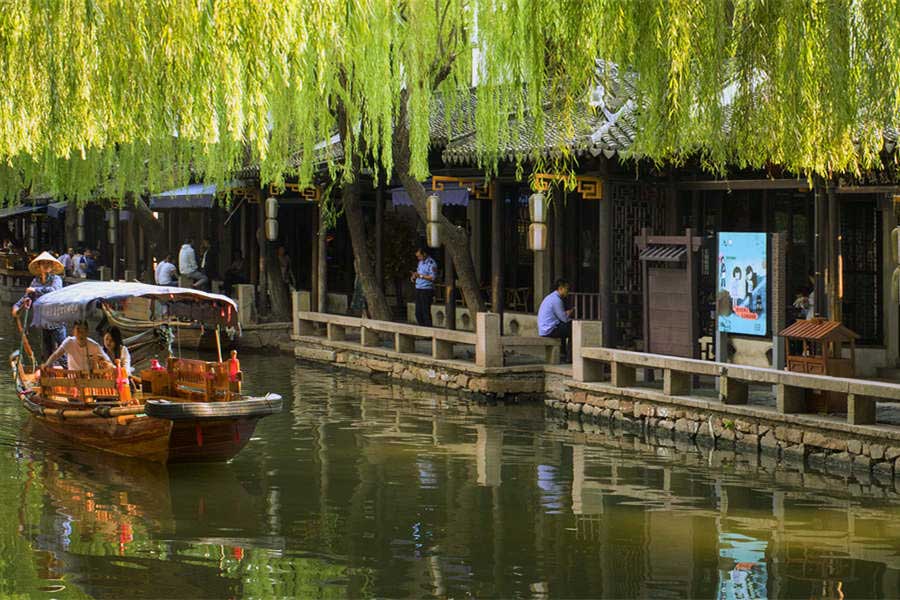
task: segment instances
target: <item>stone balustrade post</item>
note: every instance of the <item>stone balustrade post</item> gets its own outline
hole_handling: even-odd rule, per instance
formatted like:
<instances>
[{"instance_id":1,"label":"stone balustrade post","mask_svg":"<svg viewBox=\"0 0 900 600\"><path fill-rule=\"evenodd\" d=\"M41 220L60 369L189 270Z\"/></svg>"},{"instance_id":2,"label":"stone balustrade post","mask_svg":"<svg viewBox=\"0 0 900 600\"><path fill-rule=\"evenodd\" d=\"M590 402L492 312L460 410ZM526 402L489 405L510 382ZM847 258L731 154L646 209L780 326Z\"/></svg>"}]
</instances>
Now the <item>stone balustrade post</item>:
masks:
<instances>
[{"instance_id":1,"label":"stone balustrade post","mask_svg":"<svg viewBox=\"0 0 900 600\"><path fill-rule=\"evenodd\" d=\"M236 301L238 305L238 310L239 322L243 325L255 323L255 289L253 285L249 284L237 284L233 286Z\"/></svg>"},{"instance_id":2,"label":"stone balustrade post","mask_svg":"<svg viewBox=\"0 0 900 600\"><path fill-rule=\"evenodd\" d=\"M477 313L476 320L476 365L480 367L503 367L503 355L500 337L500 315L496 313Z\"/></svg>"},{"instance_id":3,"label":"stone balustrade post","mask_svg":"<svg viewBox=\"0 0 900 600\"><path fill-rule=\"evenodd\" d=\"M299 336L300 334L299 308L300 302L300 291L292 291L291 296L292 312L291 316L293 336Z\"/></svg>"},{"instance_id":4,"label":"stone balustrade post","mask_svg":"<svg viewBox=\"0 0 900 600\"><path fill-rule=\"evenodd\" d=\"M582 352L583 348L590 347L602 347L602 329L603 323L599 321L585 321L577 320L572 322L572 355L573 377L578 382L592 382L601 381L603 368L600 362L584 358Z\"/></svg>"},{"instance_id":5,"label":"stone balustrade post","mask_svg":"<svg viewBox=\"0 0 900 600\"><path fill-rule=\"evenodd\" d=\"M123 276L125 281L129 282L137 280L137 272L134 270L126 269Z\"/></svg>"}]
</instances>

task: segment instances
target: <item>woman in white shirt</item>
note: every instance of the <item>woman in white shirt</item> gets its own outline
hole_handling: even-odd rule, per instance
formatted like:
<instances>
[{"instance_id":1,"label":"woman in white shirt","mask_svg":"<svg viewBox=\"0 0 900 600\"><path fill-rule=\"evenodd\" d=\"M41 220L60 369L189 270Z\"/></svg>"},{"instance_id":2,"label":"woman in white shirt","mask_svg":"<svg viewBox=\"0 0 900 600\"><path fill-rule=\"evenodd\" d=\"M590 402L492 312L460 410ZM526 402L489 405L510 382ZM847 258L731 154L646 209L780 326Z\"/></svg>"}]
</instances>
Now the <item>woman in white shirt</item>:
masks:
<instances>
[{"instance_id":1,"label":"woman in white shirt","mask_svg":"<svg viewBox=\"0 0 900 600\"><path fill-rule=\"evenodd\" d=\"M118 327L112 326L104 332L103 341L104 351L108 359L114 364L117 359L121 361L121 365L130 377L133 373L133 369L131 363L131 356L129 350L123 343L121 331Z\"/></svg>"}]
</instances>

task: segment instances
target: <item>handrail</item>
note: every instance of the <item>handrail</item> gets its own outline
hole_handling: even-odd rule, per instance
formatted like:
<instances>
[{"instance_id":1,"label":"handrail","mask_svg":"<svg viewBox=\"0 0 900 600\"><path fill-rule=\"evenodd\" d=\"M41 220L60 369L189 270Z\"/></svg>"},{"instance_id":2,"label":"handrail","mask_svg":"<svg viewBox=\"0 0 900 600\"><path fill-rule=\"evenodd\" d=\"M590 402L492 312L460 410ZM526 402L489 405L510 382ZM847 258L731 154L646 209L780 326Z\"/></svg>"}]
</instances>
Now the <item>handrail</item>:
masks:
<instances>
[{"instance_id":1,"label":"handrail","mask_svg":"<svg viewBox=\"0 0 900 600\"><path fill-rule=\"evenodd\" d=\"M664 370L663 393L673 396L690 396L694 377L716 377L719 384L719 400L726 404L746 404L748 399L748 386L755 384L776 386L777 411L784 414L808 413L807 394L811 392L839 394L847 397L848 422L852 424L872 424L876 423L875 402L900 402L900 385L891 383L825 375L801 373L762 367L755 367L607 348L600 345L600 323L575 321L573 329L573 375L576 382L598 382L605 379L604 365L609 367L609 381L614 388L634 388L637 368Z\"/></svg>"},{"instance_id":2,"label":"handrail","mask_svg":"<svg viewBox=\"0 0 900 600\"><path fill-rule=\"evenodd\" d=\"M477 313L475 332L454 330L341 315L294 310L294 336L316 336L315 324L325 324L325 336L329 341L347 342L346 329L356 329L360 330L360 344L366 348L381 345L380 334L392 335L395 352L407 354L415 352L415 340L423 338L432 341L432 357L436 359L452 359L454 344L475 346L475 364L484 367L499 367L504 365L504 348L530 346L544 348L546 361L554 364L559 362L559 340L534 336L501 336L499 315L492 313Z\"/></svg>"}]
</instances>

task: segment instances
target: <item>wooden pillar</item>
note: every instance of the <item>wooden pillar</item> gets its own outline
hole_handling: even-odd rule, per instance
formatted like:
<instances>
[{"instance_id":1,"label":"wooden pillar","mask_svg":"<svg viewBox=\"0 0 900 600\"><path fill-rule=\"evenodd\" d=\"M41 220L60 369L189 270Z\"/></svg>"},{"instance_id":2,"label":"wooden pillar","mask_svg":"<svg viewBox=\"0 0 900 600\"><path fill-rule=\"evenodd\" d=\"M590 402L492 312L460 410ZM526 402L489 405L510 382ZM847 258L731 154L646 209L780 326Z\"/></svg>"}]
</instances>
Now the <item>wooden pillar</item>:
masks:
<instances>
[{"instance_id":1,"label":"wooden pillar","mask_svg":"<svg viewBox=\"0 0 900 600\"><path fill-rule=\"evenodd\" d=\"M320 206L318 211L317 262L316 267L318 287L317 292L319 312L327 312L327 255L326 244L327 230L325 220L325 212Z\"/></svg>"},{"instance_id":2,"label":"wooden pillar","mask_svg":"<svg viewBox=\"0 0 900 600\"><path fill-rule=\"evenodd\" d=\"M495 180L491 185L491 260L492 294L492 311L501 315L500 323L502 328L502 315L504 311L504 294L503 259L504 206L499 183Z\"/></svg>"},{"instance_id":3,"label":"wooden pillar","mask_svg":"<svg viewBox=\"0 0 900 600\"><path fill-rule=\"evenodd\" d=\"M319 241L320 218L319 214L321 210L320 206L316 205L313 209L312 219L313 241L311 245L311 264L310 279L311 283L310 290L310 309L314 312L320 311L318 299L319 299L319 272L318 268L319 256Z\"/></svg>"},{"instance_id":4,"label":"wooden pillar","mask_svg":"<svg viewBox=\"0 0 900 600\"><path fill-rule=\"evenodd\" d=\"M649 320L650 308L648 300L649 276L647 265L647 261L640 261L641 265L642 287L642 316L643 338L643 352L650 352L650 335ZM646 248L648 244L649 232L648 228L645 227L641 229L642 244L640 248Z\"/></svg>"},{"instance_id":5,"label":"wooden pillar","mask_svg":"<svg viewBox=\"0 0 900 600\"><path fill-rule=\"evenodd\" d=\"M257 201L257 226L255 229L255 239L256 243L253 247L257 249L258 257L258 302L257 307L259 314L269 314L270 310L270 305L268 291L268 280L266 274L266 245L268 244L265 233L265 204L261 190L257 189L255 193Z\"/></svg>"},{"instance_id":6,"label":"wooden pillar","mask_svg":"<svg viewBox=\"0 0 900 600\"><path fill-rule=\"evenodd\" d=\"M565 213L564 200L556 197L560 194L556 193L553 202L552 220L553 234L552 238L553 242L553 273L552 278L554 282L558 279L565 277L564 270L564 231L563 222Z\"/></svg>"},{"instance_id":7,"label":"wooden pillar","mask_svg":"<svg viewBox=\"0 0 900 600\"><path fill-rule=\"evenodd\" d=\"M827 292L829 303L828 317L832 320L838 321L842 320L842 307L839 295L840 263L841 244L839 206L835 188L830 185L827 192L828 208L828 265Z\"/></svg>"},{"instance_id":8,"label":"wooden pillar","mask_svg":"<svg viewBox=\"0 0 900 600\"><path fill-rule=\"evenodd\" d=\"M689 295L691 307L691 315L689 325L689 332L692 349L692 358L699 358L699 330L698 291L698 278L697 259L694 252L693 243L693 236L694 232L690 227L685 231L687 248L686 263Z\"/></svg>"},{"instance_id":9,"label":"wooden pillar","mask_svg":"<svg viewBox=\"0 0 900 600\"><path fill-rule=\"evenodd\" d=\"M383 185L379 185L376 191L375 222L375 275L377 284L382 292L384 292L384 267L383 244L384 210L384 192Z\"/></svg>"},{"instance_id":10,"label":"wooden pillar","mask_svg":"<svg viewBox=\"0 0 900 600\"><path fill-rule=\"evenodd\" d=\"M814 257L815 279L814 283L815 297L815 316L827 315L827 306L825 302L825 282L824 277L827 263L825 247L825 241L827 234L827 198L821 182L817 177L813 192L814 204Z\"/></svg>"},{"instance_id":11,"label":"wooden pillar","mask_svg":"<svg viewBox=\"0 0 900 600\"><path fill-rule=\"evenodd\" d=\"M612 231L611 222L612 217L611 204L611 199L604 198L599 204L598 249L598 274L599 278L598 289L600 296L600 316L602 323L602 339L604 344L611 347L615 347L614 311L612 301L612 273L611 250Z\"/></svg>"},{"instance_id":12,"label":"wooden pillar","mask_svg":"<svg viewBox=\"0 0 900 600\"><path fill-rule=\"evenodd\" d=\"M112 223L107 223L107 240L108 242L109 229L115 228L116 242L111 245L111 278L114 282L118 279L119 271L118 265L120 252L120 247L121 243L119 227L119 209L112 209L110 216Z\"/></svg>"},{"instance_id":13,"label":"wooden pillar","mask_svg":"<svg viewBox=\"0 0 900 600\"><path fill-rule=\"evenodd\" d=\"M450 253L445 250L445 316L446 328L451 330L456 329L455 274L454 265Z\"/></svg>"},{"instance_id":14,"label":"wooden pillar","mask_svg":"<svg viewBox=\"0 0 900 600\"><path fill-rule=\"evenodd\" d=\"M138 244L134 216L132 211L126 223L125 229L126 231L126 246L125 251L126 269L133 273L138 274L138 258L137 253Z\"/></svg>"}]
</instances>

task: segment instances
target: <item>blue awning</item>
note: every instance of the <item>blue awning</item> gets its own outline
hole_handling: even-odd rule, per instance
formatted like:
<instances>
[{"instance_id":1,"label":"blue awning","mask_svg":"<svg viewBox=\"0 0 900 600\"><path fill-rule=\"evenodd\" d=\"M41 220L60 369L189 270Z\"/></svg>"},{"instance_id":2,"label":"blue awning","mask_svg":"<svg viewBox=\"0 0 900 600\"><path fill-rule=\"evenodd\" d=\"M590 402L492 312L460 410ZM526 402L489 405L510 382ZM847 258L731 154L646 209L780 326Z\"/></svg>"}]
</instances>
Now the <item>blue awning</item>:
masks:
<instances>
[{"instance_id":1,"label":"blue awning","mask_svg":"<svg viewBox=\"0 0 900 600\"><path fill-rule=\"evenodd\" d=\"M150 210L176 208L211 208L214 204L217 191L217 186L213 184L192 184L185 187L167 191L150 197Z\"/></svg>"},{"instance_id":2,"label":"blue awning","mask_svg":"<svg viewBox=\"0 0 900 600\"><path fill-rule=\"evenodd\" d=\"M432 185L431 178L422 183L426 191L429 195L433 193L441 197L442 203L444 205L467 206L469 202L469 193L466 188L454 186L446 185L444 190L440 191L431 191ZM412 206L412 202L404 187L391 189L392 201L393 206Z\"/></svg>"}]
</instances>

